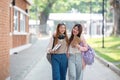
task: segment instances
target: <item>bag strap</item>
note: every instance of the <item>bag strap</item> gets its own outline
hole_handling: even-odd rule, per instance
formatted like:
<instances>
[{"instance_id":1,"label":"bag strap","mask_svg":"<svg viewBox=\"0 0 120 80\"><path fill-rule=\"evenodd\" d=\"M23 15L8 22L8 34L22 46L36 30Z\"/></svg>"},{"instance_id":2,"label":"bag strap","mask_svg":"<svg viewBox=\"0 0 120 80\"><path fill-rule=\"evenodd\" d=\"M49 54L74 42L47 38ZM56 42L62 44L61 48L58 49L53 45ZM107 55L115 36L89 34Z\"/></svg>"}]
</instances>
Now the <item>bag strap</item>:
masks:
<instances>
[{"instance_id":1,"label":"bag strap","mask_svg":"<svg viewBox=\"0 0 120 80\"><path fill-rule=\"evenodd\" d=\"M53 35L53 42L52 49L53 49L55 41L55 37Z\"/></svg>"}]
</instances>

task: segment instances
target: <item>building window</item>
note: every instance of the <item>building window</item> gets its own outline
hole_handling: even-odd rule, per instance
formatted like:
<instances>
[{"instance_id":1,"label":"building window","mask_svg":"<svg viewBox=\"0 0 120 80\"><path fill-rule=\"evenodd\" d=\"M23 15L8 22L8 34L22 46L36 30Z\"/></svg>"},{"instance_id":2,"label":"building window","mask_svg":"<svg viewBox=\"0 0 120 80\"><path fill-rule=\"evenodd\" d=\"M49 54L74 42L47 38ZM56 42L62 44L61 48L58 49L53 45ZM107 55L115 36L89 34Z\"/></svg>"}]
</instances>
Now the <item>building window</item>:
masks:
<instances>
[{"instance_id":1,"label":"building window","mask_svg":"<svg viewBox=\"0 0 120 80\"><path fill-rule=\"evenodd\" d=\"M20 13L20 32L25 32L25 15L22 13Z\"/></svg>"},{"instance_id":2,"label":"building window","mask_svg":"<svg viewBox=\"0 0 120 80\"><path fill-rule=\"evenodd\" d=\"M18 12L15 8L14 10L14 31L17 32L18 32Z\"/></svg>"}]
</instances>

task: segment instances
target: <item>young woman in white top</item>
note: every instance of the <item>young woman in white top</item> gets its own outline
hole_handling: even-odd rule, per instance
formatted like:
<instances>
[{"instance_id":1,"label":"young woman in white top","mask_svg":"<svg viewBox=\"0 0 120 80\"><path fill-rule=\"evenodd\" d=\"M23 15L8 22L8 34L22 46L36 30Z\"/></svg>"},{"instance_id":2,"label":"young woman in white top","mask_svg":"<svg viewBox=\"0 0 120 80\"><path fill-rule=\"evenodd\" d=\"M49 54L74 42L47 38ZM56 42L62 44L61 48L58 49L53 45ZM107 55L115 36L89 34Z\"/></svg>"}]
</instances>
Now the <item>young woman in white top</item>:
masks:
<instances>
[{"instance_id":1,"label":"young woman in white top","mask_svg":"<svg viewBox=\"0 0 120 80\"><path fill-rule=\"evenodd\" d=\"M69 58L68 61L68 68L69 80L83 80L83 75L82 60L82 56L81 51L86 51L87 49L87 44L83 36L82 35L82 25L80 24L75 24L72 30L71 35L69 40L69 44L68 53L67 53ZM80 41L78 42L83 42L83 46L80 46L80 43L77 43L77 42L71 45L71 44L73 40L74 36L76 36L80 38Z\"/></svg>"}]
</instances>

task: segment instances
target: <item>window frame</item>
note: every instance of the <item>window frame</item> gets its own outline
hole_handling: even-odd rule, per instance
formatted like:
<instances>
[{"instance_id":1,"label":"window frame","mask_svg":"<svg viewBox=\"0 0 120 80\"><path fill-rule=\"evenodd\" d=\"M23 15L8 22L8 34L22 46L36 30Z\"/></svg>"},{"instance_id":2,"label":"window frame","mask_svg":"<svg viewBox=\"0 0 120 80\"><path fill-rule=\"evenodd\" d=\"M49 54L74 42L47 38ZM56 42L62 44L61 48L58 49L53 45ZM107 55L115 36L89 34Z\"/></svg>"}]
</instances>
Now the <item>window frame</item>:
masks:
<instances>
[{"instance_id":1,"label":"window frame","mask_svg":"<svg viewBox=\"0 0 120 80\"><path fill-rule=\"evenodd\" d=\"M18 15L19 17L18 10L14 9L14 32L18 32L19 27L18 22L19 24ZM17 20L17 21L16 22L16 20Z\"/></svg>"}]
</instances>

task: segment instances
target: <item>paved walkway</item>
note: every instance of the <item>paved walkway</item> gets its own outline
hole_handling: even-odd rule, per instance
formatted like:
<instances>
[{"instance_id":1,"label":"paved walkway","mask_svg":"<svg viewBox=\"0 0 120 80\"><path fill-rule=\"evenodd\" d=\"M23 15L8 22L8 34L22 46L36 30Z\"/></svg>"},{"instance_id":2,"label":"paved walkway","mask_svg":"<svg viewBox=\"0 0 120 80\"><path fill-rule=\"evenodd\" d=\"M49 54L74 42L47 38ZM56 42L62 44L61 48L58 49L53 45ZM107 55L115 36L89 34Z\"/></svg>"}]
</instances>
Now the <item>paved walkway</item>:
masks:
<instances>
[{"instance_id":1,"label":"paved walkway","mask_svg":"<svg viewBox=\"0 0 120 80\"><path fill-rule=\"evenodd\" d=\"M47 61L45 55L45 50L49 41L49 39L47 38L43 39L41 39L36 42L33 46L23 51L18 54L14 55L11 56L11 68L10 66L11 72L11 80L52 80L51 73L51 67L49 63ZM91 66L87 66L84 72L84 80L120 80L120 76L119 76L111 70L105 66L96 59L95 58L95 63ZM68 76L67 75L67 80L68 80Z\"/></svg>"},{"instance_id":2,"label":"paved walkway","mask_svg":"<svg viewBox=\"0 0 120 80\"><path fill-rule=\"evenodd\" d=\"M23 79L29 72L34 66L34 64L35 66L37 62L41 60L41 59L45 53L46 45L46 41L43 40L45 39L41 39L41 40L36 41L31 47L22 51L17 54L10 55L10 74L11 80L23 80Z\"/></svg>"},{"instance_id":3,"label":"paved walkway","mask_svg":"<svg viewBox=\"0 0 120 80\"><path fill-rule=\"evenodd\" d=\"M101 63L97 60L95 60L95 63L91 66L87 66L84 72L84 80L120 80L120 76L119 76L108 68L106 67ZM38 61L38 63L26 77L24 80L52 80L51 73L51 67L49 63L47 61L45 57L45 55L39 63ZM68 76L67 75L67 80L68 80Z\"/></svg>"}]
</instances>

